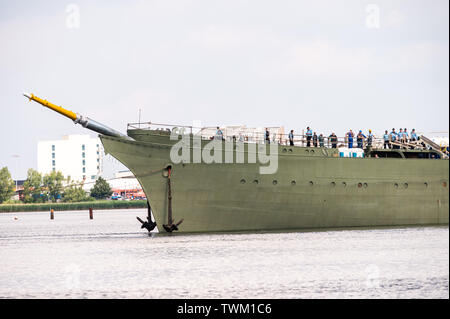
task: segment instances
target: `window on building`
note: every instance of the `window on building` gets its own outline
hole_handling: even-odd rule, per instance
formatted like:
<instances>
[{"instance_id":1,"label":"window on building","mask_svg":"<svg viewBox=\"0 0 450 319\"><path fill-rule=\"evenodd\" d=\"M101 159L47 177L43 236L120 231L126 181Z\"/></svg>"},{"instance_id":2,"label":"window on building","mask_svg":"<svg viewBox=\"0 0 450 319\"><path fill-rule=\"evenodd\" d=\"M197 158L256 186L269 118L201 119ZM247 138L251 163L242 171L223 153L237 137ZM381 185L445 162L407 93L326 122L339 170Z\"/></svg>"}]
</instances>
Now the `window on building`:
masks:
<instances>
[{"instance_id":1,"label":"window on building","mask_svg":"<svg viewBox=\"0 0 450 319\"><path fill-rule=\"evenodd\" d=\"M82 160L82 165L85 165L85 160Z\"/></svg>"},{"instance_id":2,"label":"window on building","mask_svg":"<svg viewBox=\"0 0 450 319\"><path fill-rule=\"evenodd\" d=\"M83 151L82 156L84 159L85 157L85 153Z\"/></svg>"},{"instance_id":3,"label":"window on building","mask_svg":"<svg viewBox=\"0 0 450 319\"><path fill-rule=\"evenodd\" d=\"M85 148L85 145L82 145L82 149L84 152Z\"/></svg>"},{"instance_id":4,"label":"window on building","mask_svg":"<svg viewBox=\"0 0 450 319\"><path fill-rule=\"evenodd\" d=\"M55 166L55 160L52 160L52 165Z\"/></svg>"},{"instance_id":5,"label":"window on building","mask_svg":"<svg viewBox=\"0 0 450 319\"><path fill-rule=\"evenodd\" d=\"M55 151L55 145L52 145L52 151Z\"/></svg>"},{"instance_id":6,"label":"window on building","mask_svg":"<svg viewBox=\"0 0 450 319\"><path fill-rule=\"evenodd\" d=\"M55 172L55 168L53 166L52 171Z\"/></svg>"},{"instance_id":7,"label":"window on building","mask_svg":"<svg viewBox=\"0 0 450 319\"><path fill-rule=\"evenodd\" d=\"M83 168L83 173L87 172L86 171L86 168L84 166Z\"/></svg>"},{"instance_id":8,"label":"window on building","mask_svg":"<svg viewBox=\"0 0 450 319\"><path fill-rule=\"evenodd\" d=\"M84 176L83 174L83 180L87 179L86 178L85 174Z\"/></svg>"},{"instance_id":9,"label":"window on building","mask_svg":"<svg viewBox=\"0 0 450 319\"><path fill-rule=\"evenodd\" d=\"M99 170L99 166L97 166L97 170Z\"/></svg>"},{"instance_id":10,"label":"window on building","mask_svg":"<svg viewBox=\"0 0 450 319\"><path fill-rule=\"evenodd\" d=\"M99 162L99 158L97 158L97 162Z\"/></svg>"},{"instance_id":11,"label":"window on building","mask_svg":"<svg viewBox=\"0 0 450 319\"><path fill-rule=\"evenodd\" d=\"M52 157L54 160L55 156L55 153L52 153Z\"/></svg>"},{"instance_id":12,"label":"window on building","mask_svg":"<svg viewBox=\"0 0 450 319\"><path fill-rule=\"evenodd\" d=\"M91 179L94 180L96 176L94 174L93 176L92 174Z\"/></svg>"},{"instance_id":13,"label":"window on building","mask_svg":"<svg viewBox=\"0 0 450 319\"><path fill-rule=\"evenodd\" d=\"M99 151L97 151L97 155L99 155Z\"/></svg>"}]
</instances>

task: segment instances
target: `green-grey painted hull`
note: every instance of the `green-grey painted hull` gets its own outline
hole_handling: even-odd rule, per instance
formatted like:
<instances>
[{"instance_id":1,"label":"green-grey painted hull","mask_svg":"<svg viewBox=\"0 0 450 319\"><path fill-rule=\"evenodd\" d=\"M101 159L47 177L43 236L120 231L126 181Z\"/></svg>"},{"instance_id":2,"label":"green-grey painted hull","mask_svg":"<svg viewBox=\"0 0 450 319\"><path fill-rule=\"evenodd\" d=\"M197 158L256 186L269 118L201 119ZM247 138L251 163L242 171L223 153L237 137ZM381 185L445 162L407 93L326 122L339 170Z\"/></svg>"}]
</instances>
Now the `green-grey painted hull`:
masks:
<instances>
[{"instance_id":1,"label":"green-grey painted hull","mask_svg":"<svg viewBox=\"0 0 450 319\"><path fill-rule=\"evenodd\" d=\"M170 157L170 147L177 141L170 141L168 135L161 133L152 134L138 130L127 133L137 141L131 141L113 137L100 136L106 152L115 157L132 171L141 184L151 204L153 214L159 227L167 223L168 201L167 178L163 169L172 164L172 203L174 221L185 219L179 227L179 232L217 232L285 230L318 228L448 224L449 216L449 194L448 190L449 164L448 160L387 158L338 158L336 150L328 149L279 146L278 171L270 175L259 175L260 164L207 164L201 163L171 164Z\"/></svg>"}]
</instances>

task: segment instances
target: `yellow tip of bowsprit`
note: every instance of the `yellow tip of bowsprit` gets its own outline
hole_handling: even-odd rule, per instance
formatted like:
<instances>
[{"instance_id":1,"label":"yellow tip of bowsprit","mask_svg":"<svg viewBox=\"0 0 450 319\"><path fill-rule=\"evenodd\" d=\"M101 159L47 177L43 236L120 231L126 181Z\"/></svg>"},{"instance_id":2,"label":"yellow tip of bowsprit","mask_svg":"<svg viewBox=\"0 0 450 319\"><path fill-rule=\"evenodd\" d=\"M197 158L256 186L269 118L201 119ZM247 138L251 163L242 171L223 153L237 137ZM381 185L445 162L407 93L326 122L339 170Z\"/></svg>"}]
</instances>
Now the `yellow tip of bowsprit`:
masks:
<instances>
[{"instance_id":1,"label":"yellow tip of bowsprit","mask_svg":"<svg viewBox=\"0 0 450 319\"><path fill-rule=\"evenodd\" d=\"M40 98L36 96L31 93L23 93L23 95L29 99L41 104L42 105L51 109L73 120L77 120L77 116L74 112L64 109L63 107L59 106Z\"/></svg>"}]
</instances>

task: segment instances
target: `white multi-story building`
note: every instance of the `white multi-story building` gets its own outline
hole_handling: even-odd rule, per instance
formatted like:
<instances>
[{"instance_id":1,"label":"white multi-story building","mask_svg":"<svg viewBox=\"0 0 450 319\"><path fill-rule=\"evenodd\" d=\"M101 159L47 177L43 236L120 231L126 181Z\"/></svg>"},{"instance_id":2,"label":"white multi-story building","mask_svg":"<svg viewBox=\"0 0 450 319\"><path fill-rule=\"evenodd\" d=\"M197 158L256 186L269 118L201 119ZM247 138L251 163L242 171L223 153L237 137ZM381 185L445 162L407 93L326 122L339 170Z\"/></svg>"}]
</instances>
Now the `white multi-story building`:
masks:
<instances>
[{"instance_id":1,"label":"white multi-story building","mask_svg":"<svg viewBox=\"0 0 450 319\"><path fill-rule=\"evenodd\" d=\"M93 138L88 135L65 135L61 140L49 141L42 141L38 142L38 171L44 175L53 171L60 171L66 179L69 175L72 181L83 181L88 182L93 181L98 177L102 175L103 169L103 149L99 138Z\"/></svg>"}]
</instances>

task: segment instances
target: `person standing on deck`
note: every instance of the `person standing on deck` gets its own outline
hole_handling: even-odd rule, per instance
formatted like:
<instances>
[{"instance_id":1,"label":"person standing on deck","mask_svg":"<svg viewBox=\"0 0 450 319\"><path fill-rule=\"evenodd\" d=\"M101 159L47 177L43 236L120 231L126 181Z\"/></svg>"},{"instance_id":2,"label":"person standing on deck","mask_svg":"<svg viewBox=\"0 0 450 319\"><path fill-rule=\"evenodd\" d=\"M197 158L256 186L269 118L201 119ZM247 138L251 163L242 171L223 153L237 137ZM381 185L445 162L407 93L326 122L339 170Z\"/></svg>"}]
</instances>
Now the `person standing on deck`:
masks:
<instances>
[{"instance_id":1,"label":"person standing on deck","mask_svg":"<svg viewBox=\"0 0 450 319\"><path fill-rule=\"evenodd\" d=\"M337 148L337 145L338 139L335 133L334 132L328 137L332 145L332 148Z\"/></svg>"},{"instance_id":2,"label":"person standing on deck","mask_svg":"<svg viewBox=\"0 0 450 319\"><path fill-rule=\"evenodd\" d=\"M268 129L266 127L265 136L265 140L267 144L270 144L270 134Z\"/></svg>"},{"instance_id":3,"label":"person standing on deck","mask_svg":"<svg viewBox=\"0 0 450 319\"><path fill-rule=\"evenodd\" d=\"M383 135L384 143L384 149L390 149L390 137L387 130L385 130L385 134Z\"/></svg>"},{"instance_id":4,"label":"person standing on deck","mask_svg":"<svg viewBox=\"0 0 450 319\"><path fill-rule=\"evenodd\" d=\"M393 128L391 133L390 134L391 142L396 142L397 138L397 133L395 132L395 128ZM395 145L394 146L393 144L393 148L396 149L399 147Z\"/></svg>"},{"instance_id":5,"label":"person standing on deck","mask_svg":"<svg viewBox=\"0 0 450 319\"><path fill-rule=\"evenodd\" d=\"M407 131L407 127L406 129L405 127L403 133L406 144L409 140L409 135Z\"/></svg>"},{"instance_id":6,"label":"person standing on deck","mask_svg":"<svg viewBox=\"0 0 450 319\"><path fill-rule=\"evenodd\" d=\"M348 148L353 148L353 142L354 134L351 129L350 130L346 135L346 136L348 140Z\"/></svg>"},{"instance_id":7,"label":"person standing on deck","mask_svg":"<svg viewBox=\"0 0 450 319\"><path fill-rule=\"evenodd\" d=\"M223 140L223 134L219 127L217 127L216 134L214 139L217 140Z\"/></svg>"},{"instance_id":8,"label":"person standing on deck","mask_svg":"<svg viewBox=\"0 0 450 319\"><path fill-rule=\"evenodd\" d=\"M370 147L368 148L372 147L372 144L374 136L373 135L371 130L369 128L369 131L367 139L367 147Z\"/></svg>"},{"instance_id":9,"label":"person standing on deck","mask_svg":"<svg viewBox=\"0 0 450 319\"><path fill-rule=\"evenodd\" d=\"M363 149L363 144L364 140L366 137L362 132L362 130L360 130L357 136L357 148L359 148Z\"/></svg>"},{"instance_id":10,"label":"person standing on deck","mask_svg":"<svg viewBox=\"0 0 450 319\"><path fill-rule=\"evenodd\" d=\"M313 133L311 129L309 128L311 127L307 127L306 137L307 139L307 147L310 147L311 145L311 141Z\"/></svg>"},{"instance_id":11,"label":"person standing on deck","mask_svg":"<svg viewBox=\"0 0 450 319\"><path fill-rule=\"evenodd\" d=\"M399 142L404 143L404 136L402 128L401 127L398 134L398 138Z\"/></svg>"},{"instance_id":12,"label":"person standing on deck","mask_svg":"<svg viewBox=\"0 0 450 319\"><path fill-rule=\"evenodd\" d=\"M291 130L288 137L289 139L290 146L294 146L294 130Z\"/></svg>"},{"instance_id":13,"label":"person standing on deck","mask_svg":"<svg viewBox=\"0 0 450 319\"><path fill-rule=\"evenodd\" d=\"M418 139L417 135L414 128L413 130L412 128L411 135L411 141L417 141Z\"/></svg>"},{"instance_id":14,"label":"person standing on deck","mask_svg":"<svg viewBox=\"0 0 450 319\"><path fill-rule=\"evenodd\" d=\"M322 133L321 133L318 138L319 143L319 147L324 147L324 137Z\"/></svg>"},{"instance_id":15,"label":"person standing on deck","mask_svg":"<svg viewBox=\"0 0 450 319\"><path fill-rule=\"evenodd\" d=\"M313 137L313 146L316 147L318 146L318 137L316 133L317 132L314 132Z\"/></svg>"}]
</instances>

